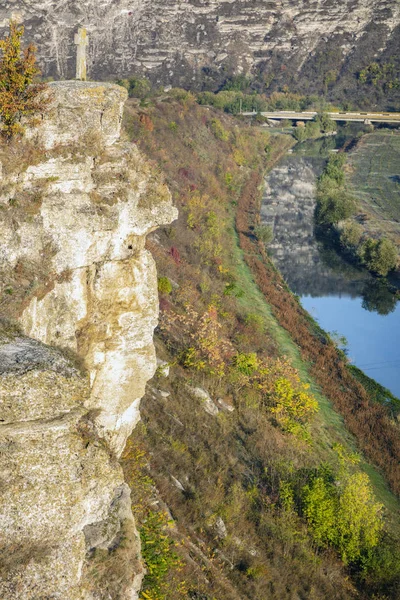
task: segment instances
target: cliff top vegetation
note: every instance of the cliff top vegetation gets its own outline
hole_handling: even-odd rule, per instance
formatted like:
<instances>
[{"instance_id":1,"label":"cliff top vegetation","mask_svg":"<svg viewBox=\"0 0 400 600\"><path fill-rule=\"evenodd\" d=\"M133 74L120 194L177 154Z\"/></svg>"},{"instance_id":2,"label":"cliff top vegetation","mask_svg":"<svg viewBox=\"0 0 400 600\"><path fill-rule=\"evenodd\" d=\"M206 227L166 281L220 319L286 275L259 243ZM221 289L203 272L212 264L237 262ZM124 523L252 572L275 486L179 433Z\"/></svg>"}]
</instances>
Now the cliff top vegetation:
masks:
<instances>
[{"instance_id":1,"label":"cliff top vegetation","mask_svg":"<svg viewBox=\"0 0 400 600\"><path fill-rule=\"evenodd\" d=\"M23 26L11 20L9 28L9 35L4 39L0 41L0 133L3 138L10 139L16 135L23 133L24 127L21 121L32 124L37 123L37 116L45 110L50 101L49 93L45 94L46 84L35 81L40 73L36 63L35 46L31 43L23 50L20 42L24 32Z\"/></svg>"}]
</instances>

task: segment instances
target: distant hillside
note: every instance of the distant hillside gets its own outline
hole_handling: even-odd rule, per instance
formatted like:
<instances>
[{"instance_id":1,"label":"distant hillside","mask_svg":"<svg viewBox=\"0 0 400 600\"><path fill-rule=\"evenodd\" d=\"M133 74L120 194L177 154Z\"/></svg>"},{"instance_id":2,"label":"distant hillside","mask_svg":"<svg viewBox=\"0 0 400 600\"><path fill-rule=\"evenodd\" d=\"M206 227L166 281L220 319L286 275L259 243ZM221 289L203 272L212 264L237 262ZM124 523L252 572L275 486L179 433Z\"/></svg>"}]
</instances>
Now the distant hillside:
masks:
<instances>
[{"instance_id":1,"label":"distant hillside","mask_svg":"<svg viewBox=\"0 0 400 600\"><path fill-rule=\"evenodd\" d=\"M398 107L400 98L398 84L399 71L400 9L398 0L271 0L188 0L181 2L158 0L144 0L140 3L129 0L105 0L100 3L94 0L78 3L73 0L29 0L15 0L0 7L0 26L6 27L8 18L13 15L24 22L26 31L38 46L44 73L55 78L69 78L75 74L75 57L74 34L79 26L87 26L90 36L89 59L89 74L90 78L105 79L139 74L148 76L156 84L171 84L193 89L218 88L232 75L244 74L255 78L257 86L267 86L272 90L287 85L292 89L309 93L324 92L337 99ZM364 84L359 79L359 72L378 62L380 71L367 72Z\"/></svg>"}]
</instances>

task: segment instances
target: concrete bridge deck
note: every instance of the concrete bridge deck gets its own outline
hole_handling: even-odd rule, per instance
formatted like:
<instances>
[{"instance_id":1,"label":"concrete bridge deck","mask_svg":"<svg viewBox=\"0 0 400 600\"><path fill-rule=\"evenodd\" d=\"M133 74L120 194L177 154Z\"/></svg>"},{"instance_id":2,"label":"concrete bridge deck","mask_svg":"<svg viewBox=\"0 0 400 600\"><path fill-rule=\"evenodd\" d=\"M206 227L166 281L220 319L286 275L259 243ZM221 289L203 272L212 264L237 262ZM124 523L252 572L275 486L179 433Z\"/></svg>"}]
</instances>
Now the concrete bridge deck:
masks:
<instances>
[{"instance_id":1,"label":"concrete bridge deck","mask_svg":"<svg viewBox=\"0 0 400 600\"><path fill-rule=\"evenodd\" d=\"M335 121L341 121L368 122L398 123L400 126L400 113L394 113L383 112L379 113L363 112L327 112L330 118ZM269 112L261 112L260 114L265 117L272 120L281 120L285 119L302 121L313 120L318 113L310 111L311 112L281 111L271 111ZM241 114L245 116L255 116L257 112L242 112Z\"/></svg>"}]
</instances>

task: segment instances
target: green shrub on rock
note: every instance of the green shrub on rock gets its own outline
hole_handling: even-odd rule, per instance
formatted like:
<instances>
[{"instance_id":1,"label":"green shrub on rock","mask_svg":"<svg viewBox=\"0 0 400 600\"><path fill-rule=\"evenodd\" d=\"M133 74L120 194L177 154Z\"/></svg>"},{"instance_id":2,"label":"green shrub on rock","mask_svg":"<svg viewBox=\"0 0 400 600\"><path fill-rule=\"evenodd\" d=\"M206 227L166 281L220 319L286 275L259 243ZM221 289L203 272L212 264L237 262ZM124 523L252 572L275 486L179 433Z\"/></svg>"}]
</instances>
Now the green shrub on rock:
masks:
<instances>
[{"instance_id":1,"label":"green shrub on rock","mask_svg":"<svg viewBox=\"0 0 400 600\"><path fill-rule=\"evenodd\" d=\"M143 99L149 95L151 90L151 85L148 80L144 78L139 78L134 77L127 79L117 80L117 84L127 89L129 96L136 98Z\"/></svg>"},{"instance_id":2,"label":"green shrub on rock","mask_svg":"<svg viewBox=\"0 0 400 600\"><path fill-rule=\"evenodd\" d=\"M167 295L171 294L172 290L172 285L170 281L167 277L159 277L158 280L158 290L160 294L167 294Z\"/></svg>"}]
</instances>

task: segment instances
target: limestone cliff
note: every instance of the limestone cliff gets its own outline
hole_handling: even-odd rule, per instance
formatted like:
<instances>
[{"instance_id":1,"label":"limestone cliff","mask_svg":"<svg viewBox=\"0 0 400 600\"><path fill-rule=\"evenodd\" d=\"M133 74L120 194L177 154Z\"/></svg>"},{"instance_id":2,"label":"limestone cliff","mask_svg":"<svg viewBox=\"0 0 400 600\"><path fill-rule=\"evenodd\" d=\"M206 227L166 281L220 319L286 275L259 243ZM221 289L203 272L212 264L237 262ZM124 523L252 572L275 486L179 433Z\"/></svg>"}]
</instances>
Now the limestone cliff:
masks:
<instances>
[{"instance_id":1,"label":"limestone cliff","mask_svg":"<svg viewBox=\"0 0 400 600\"><path fill-rule=\"evenodd\" d=\"M312 89L319 74L334 68L340 75L353 72L379 57L390 62L396 58L400 36L400 8L397 0L178 0L167 2L163 0L91 0L84 2L73 0L6 0L0 9L0 23L5 27L8 19L13 15L25 23L27 36L38 44L45 73L60 78L71 76L75 70L73 36L78 26L85 25L90 34L89 71L91 77L123 76L142 73L159 82L198 87L210 80L223 80L227 73L267 69L269 75L290 84L294 78L303 82L305 91Z\"/></svg>"},{"instance_id":2,"label":"limestone cliff","mask_svg":"<svg viewBox=\"0 0 400 600\"><path fill-rule=\"evenodd\" d=\"M177 217L167 187L132 145L120 138L121 117L126 94L122 88L109 84L65 82L52 85L52 108L38 131L30 131L25 142L10 147L0 158L3 164L0 194L0 264L1 282L0 309L3 320L0 335L0 432L2 493L0 511L2 518L0 598L47 599L136 598L141 579L140 550L130 509L129 492L117 460L139 417L139 404L147 380L153 375L156 365L152 336L158 315L156 272L153 259L144 246L147 233ZM18 321L21 331L8 324Z\"/></svg>"}]
</instances>

